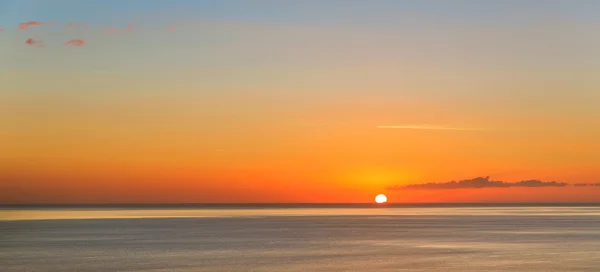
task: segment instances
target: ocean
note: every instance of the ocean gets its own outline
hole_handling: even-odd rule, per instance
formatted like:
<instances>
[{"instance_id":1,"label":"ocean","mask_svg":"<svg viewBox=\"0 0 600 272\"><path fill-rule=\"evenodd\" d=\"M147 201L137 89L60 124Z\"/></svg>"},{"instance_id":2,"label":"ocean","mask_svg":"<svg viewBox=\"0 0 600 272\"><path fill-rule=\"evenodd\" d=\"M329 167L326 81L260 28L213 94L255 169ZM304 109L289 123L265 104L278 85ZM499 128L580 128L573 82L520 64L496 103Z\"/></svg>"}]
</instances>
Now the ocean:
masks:
<instances>
[{"instance_id":1,"label":"ocean","mask_svg":"<svg viewBox=\"0 0 600 272\"><path fill-rule=\"evenodd\" d=\"M600 271L600 206L573 205L527 206L480 206L476 205L396 206L375 207L368 205L221 206L157 206L137 207L68 207L5 207L0 210L0 271L270 271L557 271Z\"/></svg>"}]
</instances>

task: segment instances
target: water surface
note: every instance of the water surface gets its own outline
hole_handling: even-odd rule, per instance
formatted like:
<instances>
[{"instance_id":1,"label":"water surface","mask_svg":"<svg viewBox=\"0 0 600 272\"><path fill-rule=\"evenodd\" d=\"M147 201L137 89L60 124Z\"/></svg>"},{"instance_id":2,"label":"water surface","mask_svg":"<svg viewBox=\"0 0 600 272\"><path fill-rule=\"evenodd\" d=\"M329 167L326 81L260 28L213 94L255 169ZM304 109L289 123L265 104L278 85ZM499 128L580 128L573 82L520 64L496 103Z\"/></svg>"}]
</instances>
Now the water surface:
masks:
<instances>
[{"instance_id":1,"label":"water surface","mask_svg":"<svg viewBox=\"0 0 600 272\"><path fill-rule=\"evenodd\" d=\"M517 206L499 207L477 206L455 206L451 207L396 207L380 208L358 207L309 207L279 208L275 207L167 208L5 208L0 211L0 271L7 271L597 271L600 266L600 206Z\"/></svg>"}]
</instances>

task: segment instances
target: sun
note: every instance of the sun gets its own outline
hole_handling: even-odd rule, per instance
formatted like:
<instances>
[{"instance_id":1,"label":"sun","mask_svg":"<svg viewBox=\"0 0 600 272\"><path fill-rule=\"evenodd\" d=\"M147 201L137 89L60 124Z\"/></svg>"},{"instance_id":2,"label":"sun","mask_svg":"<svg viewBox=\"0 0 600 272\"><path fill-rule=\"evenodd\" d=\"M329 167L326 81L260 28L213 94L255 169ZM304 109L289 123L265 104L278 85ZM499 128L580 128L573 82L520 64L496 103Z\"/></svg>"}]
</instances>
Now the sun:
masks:
<instances>
[{"instance_id":1,"label":"sun","mask_svg":"<svg viewBox=\"0 0 600 272\"><path fill-rule=\"evenodd\" d=\"M387 202L387 198L384 194L380 194L375 197L375 202L380 204L385 203Z\"/></svg>"}]
</instances>

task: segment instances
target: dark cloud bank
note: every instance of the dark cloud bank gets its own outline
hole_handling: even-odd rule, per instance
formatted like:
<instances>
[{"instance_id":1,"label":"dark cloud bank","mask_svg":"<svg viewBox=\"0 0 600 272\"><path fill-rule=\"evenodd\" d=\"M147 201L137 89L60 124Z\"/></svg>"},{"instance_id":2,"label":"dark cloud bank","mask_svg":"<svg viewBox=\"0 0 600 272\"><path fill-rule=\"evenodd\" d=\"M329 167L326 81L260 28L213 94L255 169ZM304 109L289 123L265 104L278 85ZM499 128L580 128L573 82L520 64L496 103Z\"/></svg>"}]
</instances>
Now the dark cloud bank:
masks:
<instances>
[{"instance_id":1,"label":"dark cloud bank","mask_svg":"<svg viewBox=\"0 0 600 272\"><path fill-rule=\"evenodd\" d=\"M400 186L400 185L388 187L388 190L425 189L455 189L478 188L497 188L520 187L562 187L569 186L568 183L552 181L527 180L516 182L507 182L490 180L490 177L477 177L477 178L458 181L443 182L439 183L412 184ZM586 186L600 186L600 183L580 183L578 184L573 184L573 186L581 187Z\"/></svg>"}]
</instances>

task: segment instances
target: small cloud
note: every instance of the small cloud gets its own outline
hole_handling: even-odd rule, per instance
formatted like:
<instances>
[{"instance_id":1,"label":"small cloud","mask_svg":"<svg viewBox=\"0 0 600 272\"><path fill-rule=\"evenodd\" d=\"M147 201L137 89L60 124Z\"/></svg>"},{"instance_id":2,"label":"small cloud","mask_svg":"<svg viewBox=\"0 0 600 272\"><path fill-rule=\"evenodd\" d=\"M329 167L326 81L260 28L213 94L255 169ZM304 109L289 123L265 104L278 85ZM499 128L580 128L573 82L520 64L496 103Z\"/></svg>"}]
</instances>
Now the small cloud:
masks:
<instances>
[{"instance_id":1,"label":"small cloud","mask_svg":"<svg viewBox=\"0 0 600 272\"><path fill-rule=\"evenodd\" d=\"M0 32L4 32L4 29L2 28L0 28Z\"/></svg>"},{"instance_id":2,"label":"small cloud","mask_svg":"<svg viewBox=\"0 0 600 272\"><path fill-rule=\"evenodd\" d=\"M25 30L30 27L36 26L40 26L44 24L44 23L37 21L28 21L30 22L25 22L20 24L19 26L19 30Z\"/></svg>"},{"instance_id":3,"label":"small cloud","mask_svg":"<svg viewBox=\"0 0 600 272\"><path fill-rule=\"evenodd\" d=\"M450 127L436 126L426 125L388 125L384 126L377 126L377 128L382 129L401 129L422 130L444 130L465 131L479 131L488 130L488 129L476 128L472 128Z\"/></svg>"},{"instance_id":4,"label":"small cloud","mask_svg":"<svg viewBox=\"0 0 600 272\"><path fill-rule=\"evenodd\" d=\"M85 43L85 41L81 39L75 39L71 40L65 43L68 46L78 46L76 47L83 46Z\"/></svg>"},{"instance_id":5,"label":"small cloud","mask_svg":"<svg viewBox=\"0 0 600 272\"><path fill-rule=\"evenodd\" d=\"M108 28L106 31L106 33L113 34L113 33L117 33L119 30L116 28Z\"/></svg>"},{"instance_id":6,"label":"small cloud","mask_svg":"<svg viewBox=\"0 0 600 272\"><path fill-rule=\"evenodd\" d=\"M25 43L30 46L39 47L43 47L44 45L42 40L35 40L31 38L30 38L26 40Z\"/></svg>"},{"instance_id":7,"label":"small cloud","mask_svg":"<svg viewBox=\"0 0 600 272\"><path fill-rule=\"evenodd\" d=\"M172 26L170 28L169 26L168 32L172 33L172 32L176 31L176 27Z\"/></svg>"},{"instance_id":8,"label":"small cloud","mask_svg":"<svg viewBox=\"0 0 600 272\"><path fill-rule=\"evenodd\" d=\"M133 31L134 26L135 22L135 20L134 20L128 24L128 30L129 32Z\"/></svg>"},{"instance_id":9,"label":"small cloud","mask_svg":"<svg viewBox=\"0 0 600 272\"><path fill-rule=\"evenodd\" d=\"M496 181L490 180L490 177L477 177L477 178L458 181L443 182L439 183L434 182L422 184L412 184L401 186L393 186L386 188L389 190L421 189L461 189L497 188L520 187L563 187L568 185L567 183L552 181L546 182L538 180L528 180L511 183L513 182Z\"/></svg>"}]
</instances>

